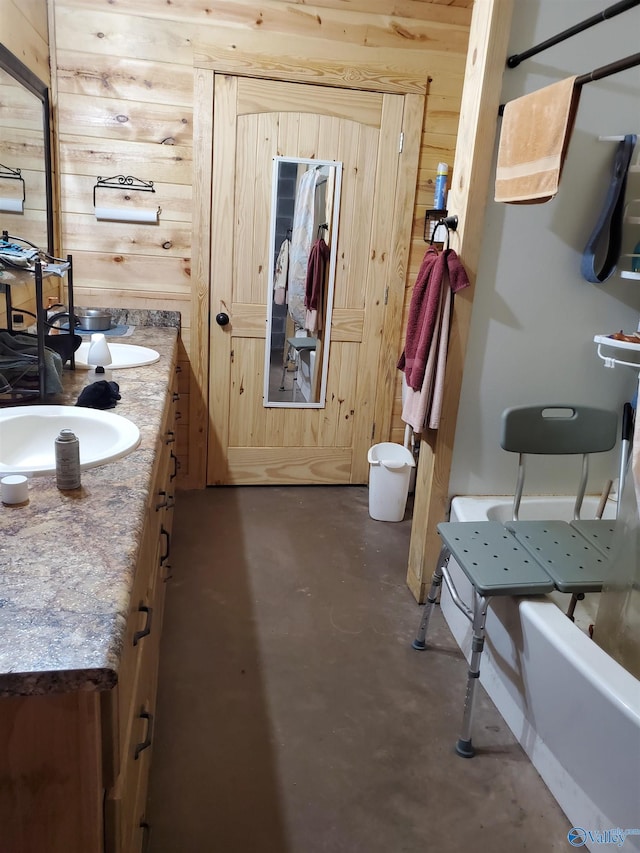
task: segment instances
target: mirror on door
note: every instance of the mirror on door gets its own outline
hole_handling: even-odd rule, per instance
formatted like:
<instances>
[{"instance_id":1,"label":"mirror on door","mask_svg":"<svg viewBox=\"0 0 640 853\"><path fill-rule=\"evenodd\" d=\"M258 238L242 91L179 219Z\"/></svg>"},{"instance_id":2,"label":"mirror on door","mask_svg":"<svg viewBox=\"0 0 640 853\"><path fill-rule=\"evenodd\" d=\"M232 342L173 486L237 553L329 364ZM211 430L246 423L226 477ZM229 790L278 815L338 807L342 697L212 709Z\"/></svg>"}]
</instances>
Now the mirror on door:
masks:
<instances>
[{"instance_id":1,"label":"mirror on door","mask_svg":"<svg viewBox=\"0 0 640 853\"><path fill-rule=\"evenodd\" d=\"M264 407L321 408L325 404L336 258L342 164L338 162L299 158L275 157L274 162L271 207L269 276L267 302L268 309L265 354Z\"/></svg>"}]
</instances>

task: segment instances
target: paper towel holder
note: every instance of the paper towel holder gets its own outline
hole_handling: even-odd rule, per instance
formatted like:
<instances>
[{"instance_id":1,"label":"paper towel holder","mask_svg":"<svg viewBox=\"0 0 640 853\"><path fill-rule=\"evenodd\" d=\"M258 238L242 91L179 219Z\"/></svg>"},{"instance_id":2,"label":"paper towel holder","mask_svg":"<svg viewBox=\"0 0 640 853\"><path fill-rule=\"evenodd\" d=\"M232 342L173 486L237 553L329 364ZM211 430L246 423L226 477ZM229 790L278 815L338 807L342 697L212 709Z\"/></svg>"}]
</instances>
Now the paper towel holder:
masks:
<instances>
[{"instance_id":1,"label":"paper towel holder","mask_svg":"<svg viewBox=\"0 0 640 853\"><path fill-rule=\"evenodd\" d=\"M6 166L0 162L0 180L16 180L21 182L22 186L22 199L19 196L11 197L0 196L0 212L9 212L22 214L24 211L24 204L26 199L25 182L21 174L21 169Z\"/></svg>"},{"instance_id":2,"label":"paper towel holder","mask_svg":"<svg viewBox=\"0 0 640 853\"><path fill-rule=\"evenodd\" d=\"M126 176L122 174L106 178L99 176L93 190L93 202L95 214L97 219L117 221L131 221L145 223L157 224L161 209L159 205L155 210L139 208L130 208L126 207L114 208L101 207L96 204L96 189L125 189L140 192L148 192L155 193L153 181L147 181L130 175Z\"/></svg>"}]
</instances>

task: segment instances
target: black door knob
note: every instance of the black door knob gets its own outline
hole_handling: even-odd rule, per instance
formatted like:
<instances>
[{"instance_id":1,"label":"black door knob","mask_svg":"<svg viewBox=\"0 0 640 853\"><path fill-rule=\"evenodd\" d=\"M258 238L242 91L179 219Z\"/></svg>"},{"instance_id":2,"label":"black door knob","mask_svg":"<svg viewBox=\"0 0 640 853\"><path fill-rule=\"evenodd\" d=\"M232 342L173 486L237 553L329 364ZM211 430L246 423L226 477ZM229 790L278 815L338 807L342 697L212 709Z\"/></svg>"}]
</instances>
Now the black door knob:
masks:
<instances>
[{"instance_id":1,"label":"black door knob","mask_svg":"<svg viewBox=\"0 0 640 853\"><path fill-rule=\"evenodd\" d=\"M215 319L216 323L220 326L224 326L228 324L230 319L227 313L221 312L216 315Z\"/></svg>"}]
</instances>

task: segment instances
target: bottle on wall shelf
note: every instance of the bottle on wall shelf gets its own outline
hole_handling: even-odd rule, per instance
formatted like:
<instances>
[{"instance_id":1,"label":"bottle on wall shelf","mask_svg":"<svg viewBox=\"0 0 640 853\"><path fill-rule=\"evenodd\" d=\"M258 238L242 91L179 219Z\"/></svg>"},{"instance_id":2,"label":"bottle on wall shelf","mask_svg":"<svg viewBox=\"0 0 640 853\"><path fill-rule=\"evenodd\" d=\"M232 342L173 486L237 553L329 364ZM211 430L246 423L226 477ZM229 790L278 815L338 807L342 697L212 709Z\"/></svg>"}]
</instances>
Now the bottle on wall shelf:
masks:
<instances>
[{"instance_id":1,"label":"bottle on wall shelf","mask_svg":"<svg viewBox=\"0 0 640 853\"><path fill-rule=\"evenodd\" d=\"M79 440L71 429L62 429L55 441L56 484L59 490L69 490L79 488L81 484L80 471Z\"/></svg>"},{"instance_id":2,"label":"bottle on wall shelf","mask_svg":"<svg viewBox=\"0 0 640 853\"><path fill-rule=\"evenodd\" d=\"M640 280L640 242L638 242L631 253L620 256L626 260L625 264L626 268L619 270L620 277L628 279Z\"/></svg>"},{"instance_id":3,"label":"bottle on wall shelf","mask_svg":"<svg viewBox=\"0 0 640 853\"><path fill-rule=\"evenodd\" d=\"M438 164L435 183L434 198L434 208L437 210L446 210L446 195L448 179L448 164L442 162Z\"/></svg>"}]
</instances>

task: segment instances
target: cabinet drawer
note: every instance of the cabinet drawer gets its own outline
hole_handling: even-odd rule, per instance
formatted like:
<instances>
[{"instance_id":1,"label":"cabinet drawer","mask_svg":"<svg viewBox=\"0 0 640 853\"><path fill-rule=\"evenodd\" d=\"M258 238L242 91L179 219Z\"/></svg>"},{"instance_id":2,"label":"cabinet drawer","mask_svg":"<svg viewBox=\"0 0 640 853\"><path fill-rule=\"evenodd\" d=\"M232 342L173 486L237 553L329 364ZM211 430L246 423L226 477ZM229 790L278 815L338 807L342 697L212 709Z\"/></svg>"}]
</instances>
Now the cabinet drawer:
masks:
<instances>
[{"instance_id":1,"label":"cabinet drawer","mask_svg":"<svg viewBox=\"0 0 640 853\"><path fill-rule=\"evenodd\" d=\"M116 717L112 727L117 739L115 777L114 785L107 791L104 808L106 853L143 853L149 831L143 820L146 804L155 708L161 628L170 550L170 538L177 468L175 453L175 402L173 389L168 389L162 429L157 440L152 485L147 502L147 509L142 541L137 563L116 692L112 706Z\"/></svg>"},{"instance_id":2,"label":"cabinet drawer","mask_svg":"<svg viewBox=\"0 0 640 853\"><path fill-rule=\"evenodd\" d=\"M134 823L133 832L127 853L147 853L151 832L151 828L146 819L147 793L146 786L140 785L134 809Z\"/></svg>"},{"instance_id":3,"label":"cabinet drawer","mask_svg":"<svg viewBox=\"0 0 640 853\"><path fill-rule=\"evenodd\" d=\"M145 643L149 638L149 632L153 630L154 611L152 598L154 581L154 568L156 563L158 548L158 540L156 532L147 523L143 535L143 542L137 566L131 598L118 677L117 694L118 716L120 728L126 725L135 688L136 678L141 652ZM118 754L122 755L122 744Z\"/></svg>"},{"instance_id":4,"label":"cabinet drawer","mask_svg":"<svg viewBox=\"0 0 640 853\"><path fill-rule=\"evenodd\" d=\"M164 517L172 510L175 499L175 481L177 473L177 459L175 455L175 437L171 430L165 429L158 439L155 468L154 485L149 497L148 508L148 522L155 530L158 536Z\"/></svg>"},{"instance_id":5,"label":"cabinet drawer","mask_svg":"<svg viewBox=\"0 0 640 853\"><path fill-rule=\"evenodd\" d=\"M126 733L126 744L119 776L115 785L108 794L105 803L105 823L106 853L137 853L144 838L140 822L145 807L153 738L160 638L159 626L145 639L149 642L140 649L135 695L131 704ZM162 602L157 596L153 600L154 610ZM160 593L164 595L162 583Z\"/></svg>"},{"instance_id":6,"label":"cabinet drawer","mask_svg":"<svg viewBox=\"0 0 640 853\"><path fill-rule=\"evenodd\" d=\"M131 731L133 740L120 776L116 785L107 795L105 802L105 845L106 853L130 853L138 848L132 846L133 837L139 837L140 804L145 801L151 756L151 742L153 735L153 714L149 697L137 708Z\"/></svg>"},{"instance_id":7,"label":"cabinet drawer","mask_svg":"<svg viewBox=\"0 0 640 853\"><path fill-rule=\"evenodd\" d=\"M164 593L169 570L171 523L173 513L174 489L168 486L154 489L151 498L153 502L149 509L143 533L143 540L137 564L118 676L116 691L117 717L115 727L116 742L115 769L116 774L124 756L126 733L139 670L141 653L151 644L152 636L160 633ZM170 456L166 452L162 472L168 481Z\"/></svg>"}]
</instances>

